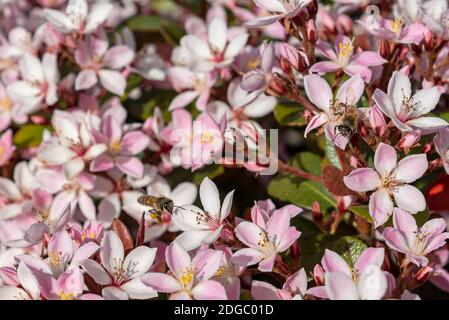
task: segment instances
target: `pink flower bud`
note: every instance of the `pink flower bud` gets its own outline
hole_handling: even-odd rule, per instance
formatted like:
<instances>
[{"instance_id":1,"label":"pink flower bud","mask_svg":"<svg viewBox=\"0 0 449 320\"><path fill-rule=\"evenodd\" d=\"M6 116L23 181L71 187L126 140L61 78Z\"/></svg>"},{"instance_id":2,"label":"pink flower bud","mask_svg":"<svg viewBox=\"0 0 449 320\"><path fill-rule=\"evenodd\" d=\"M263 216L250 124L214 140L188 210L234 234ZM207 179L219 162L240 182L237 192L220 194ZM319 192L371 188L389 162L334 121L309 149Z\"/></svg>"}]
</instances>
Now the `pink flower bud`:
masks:
<instances>
[{"instance_id":1,"label":"pink flower bud","mask_svg":"<svg viewBox=\"0 0 449 320\"><path fill-rule=\"evenodd\" d=\"M306 30L307 40L310 42L314 43L316 42L318 38L318 34L314 20L309 20L307 23Z\"/></svg>"},{"instance_id":2,"label":"pink flower bud","mask_svg":"<svg viewBox=\"0 0 449 320\"><path fill-rule=\"evenodd\" d=\"M317 286L321 286L324 285L324 271L320 264L316 264L313 270L313 277L315 282Z\"/></svg>"},{"instance_id":3,"label":"pink flower bud","mask_svg":"<svg viewBox=\"0 0 449 320\"><path fill-rule=\"evenodd\" d=\"M369 111L369 122L376 135L381 136L384 134L387 128L386 126L386 122L383 114L376 104Z\"/></svg>"},{"instance_id":4,"label":"pink flower bud","mask_svg":"<svg viewBox=\"0 0 449 320\"><path fill-rule=\"evenodd\" d=\"M421 132L418 130L416 130L409 133L408 133L403 137L401 139L398 144L400 148L405 149L409 149L413 147L416 143L418 143L421 137Z\"/></svg>"}]
</instances>

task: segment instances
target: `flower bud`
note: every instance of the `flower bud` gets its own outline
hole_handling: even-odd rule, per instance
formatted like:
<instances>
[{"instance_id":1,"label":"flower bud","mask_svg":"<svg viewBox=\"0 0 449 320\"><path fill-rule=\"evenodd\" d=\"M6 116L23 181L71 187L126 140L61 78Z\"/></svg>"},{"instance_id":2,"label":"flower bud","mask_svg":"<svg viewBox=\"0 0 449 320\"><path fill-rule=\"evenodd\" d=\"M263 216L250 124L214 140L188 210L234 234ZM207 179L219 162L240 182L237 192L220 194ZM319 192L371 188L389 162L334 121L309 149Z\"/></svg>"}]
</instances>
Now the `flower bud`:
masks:
<instances>
[{"instance_id":1,"label":"flower bud","mask_svg":"<svg viewBox=\"0 0 449 320\"><path fill-rule=\"evenodd\" d=\"M429 266L425 266L425 267L420 268L417 272L414 277L419 283L424 283L426 282L432 277L434 269L433 268Z\"/></svg>"},{"instance_id":2,"label":"flower bud","mask_svg":"<svg viewBox=\"0 0 449 320\"><path fill-rule=\"evenodd\" d=\"M316 264L313 270L313 278L317 286L321 286L324 285L324 271L320 264Z\"/></svg>"},{"instance_id":3,"label":"flower bud","mask_svg":"<svg viewBox=\"0 0 449 320\"><path fill-rule=\"evenodd\" d=\"M374 131L376 135L381 136L384 134L387 128L385 119L383 114L376 104L369 111L369 122L371 127Z\"/></svg>"},{"instance_id":4,"label":"flower bud","mask_svg":"<svg viewBox=\"0 0 449 320\"><path fill-rule=\"evenodd\" d=\"M418 143L421 137L421 131L417 130L408 133L403 137L401 139L398 144L400 148L405 149L410 149Z\"/></svg>"},{"instance_id":5,"label":"flower bud","mask_svg":"<svg viewBox=\"0 0 449 320\"><path fill-rule=\"evenodd\" d=\"M316 17L318 10L318 4L317 0L313 0L307 5L307 9L310 17L312 19Z\"/></svg>"},{"instance_id":6,"label":"flower bud","mask_svg":"<svg viewBox=\"0 0 449 320\"><path fill-rule=\"evenodd\" d=\"M307 23L306 28L307 41L314 43L318 40L318 34L314 20L309 20Z\"/></svg>"},{"instance_id":7,"label":"flower bud","mask_svg":"<svg viewBox=\"0 0 449 320\"><path fill-rule=\"evenodd\" d=\"M388 60L390 56L391 53L390 46L389 42L386 40L382 40L380 43L379 53L383 58Z\"/></svg>"}]
</instances>

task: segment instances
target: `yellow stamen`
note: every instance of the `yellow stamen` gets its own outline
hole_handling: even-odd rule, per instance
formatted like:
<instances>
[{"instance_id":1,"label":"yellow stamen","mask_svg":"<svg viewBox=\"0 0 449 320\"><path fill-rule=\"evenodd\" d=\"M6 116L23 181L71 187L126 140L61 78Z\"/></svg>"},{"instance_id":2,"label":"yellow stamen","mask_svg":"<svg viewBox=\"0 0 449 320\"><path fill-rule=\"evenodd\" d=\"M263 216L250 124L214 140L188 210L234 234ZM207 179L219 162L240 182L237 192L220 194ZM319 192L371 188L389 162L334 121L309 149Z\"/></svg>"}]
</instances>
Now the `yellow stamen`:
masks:
<instances>
[{"instance_id":1,"label":"yellow stamen","mask_svg":"<svg viewBox=\"0 0 449 320\"><path fill-rule=\"evenodd\" d=\"M343 42L339 44L339 52L341 56L343 58L347 56L351 53L353 49L352 42L348 42L344 43Z\"/></svg>"},{"instance_id":2,"label":"yellow stamen","mask_svg":"<svg viewBox=\"0 0 449 320\"><path fill-rule=\"evenodd\" d=\"M391 22L391 27L394 32L397 33L401 30L404 23L404 21L402 17L400 16L398 17L396 17L394 21Z\"/></svg>"},{"instance_id":3,"label":"yellow stamen","mask_svg":"<svg viewBox=\"0 0 449 320\"><path fill-rule=\"evenodd\" d=\"M182 275L181 274L180 279L183 285L186 287L193 281L194 276L193 272L189 269L186 269Z\"/></svg>"},{"instance_id":4,"label":"yellow stamen","mask_svg":"<svg viewBox=\"0 0 449 320\"><path fill-rule=\"evenodd\" d=\"M71 292L66 292L68 293L62 292L60 292L59 295L60 300L74 300L74 294Z\"/></svg>"},{"instance_id":5,"label":"yellow stamen","mask_svg":"<svg viewBox=\"0 0 449 320\"><path fill-rule=\"evenodd\" d=\"M116 140L114 141L112 141L110 145L110 148L113 153L117 153L120 152L121 148L121 142Z\"/></svg>"},{"instance_id":6,"label":"yellow stamen","mask_svg":"<svg viewBox=\"0 0 449 320\"><path fill-rule=\"evenodd\" d=\"M8 97L4 96L3 98L0 98L0 110L7 111L9 111L11 108L11 102Z\"/></svg>"},{"instance_id":7,"label":"yellow stamen","mask_svg":"<svg viewBox=\"0 0 449 320\"><path fill-rule=\"evenodd\" d=\"M54 252L48 252L49 260L50 265L54 267L58 267L59 266L61 262L61 258L59 254Z\"/></svg>"},{"instance_id":8,"label":"yellow stamen","mask_svg":"<svg viewBox=\"0 0 449 320\"><path fill-rule=\"evenodd\" d=\"M258 57L254 58L253 58L249 60L248 60L247 64L247 68L250 70L252 70L256 68L260 65L261 61L262 60Z\"/></svg>"}]
</instances>

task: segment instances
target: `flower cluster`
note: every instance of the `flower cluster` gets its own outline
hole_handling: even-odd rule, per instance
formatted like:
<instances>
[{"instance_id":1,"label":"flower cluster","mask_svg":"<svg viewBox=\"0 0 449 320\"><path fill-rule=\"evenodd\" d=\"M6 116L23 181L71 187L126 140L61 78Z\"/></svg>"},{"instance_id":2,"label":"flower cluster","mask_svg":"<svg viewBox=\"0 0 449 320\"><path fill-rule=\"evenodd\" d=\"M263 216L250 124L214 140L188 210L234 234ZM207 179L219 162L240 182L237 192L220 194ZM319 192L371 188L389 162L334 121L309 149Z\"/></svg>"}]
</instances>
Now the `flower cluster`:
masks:
<instances>
[{"instance_id":1,"label":"flower cluster","mask_svg":"<svg viewBox=\"0 0 449 320\"><path fill-rule=\"evenodd\" d=\"M392 299L431 299L449 289L447 226L449 175L449 9L447 0L348 1L288 0L237 0L175 1L14 0L0 2L0 299L64 300L141 299L369 300Z\"/></svg>"}]
</instances>

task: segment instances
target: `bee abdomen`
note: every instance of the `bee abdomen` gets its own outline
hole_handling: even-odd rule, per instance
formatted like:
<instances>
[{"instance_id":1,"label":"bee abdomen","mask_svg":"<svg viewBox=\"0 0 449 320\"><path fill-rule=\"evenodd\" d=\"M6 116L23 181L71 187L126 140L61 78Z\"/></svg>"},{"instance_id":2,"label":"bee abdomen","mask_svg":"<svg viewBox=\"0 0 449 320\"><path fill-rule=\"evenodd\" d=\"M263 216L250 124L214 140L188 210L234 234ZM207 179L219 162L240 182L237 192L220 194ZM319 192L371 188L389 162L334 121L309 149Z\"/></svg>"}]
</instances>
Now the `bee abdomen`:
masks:
<instances>
[{"instance_id":1,"label":"bee abdomen","mask_svg":"<svg viewBox=\"0 0 449 320\"><path fill-rule=\"evenodd\" d=\"M138 197L137 202L143 205L147 206L152 204L151 197L150 197L146 195L143 195Z\"/></svg>"}]
</instances>

